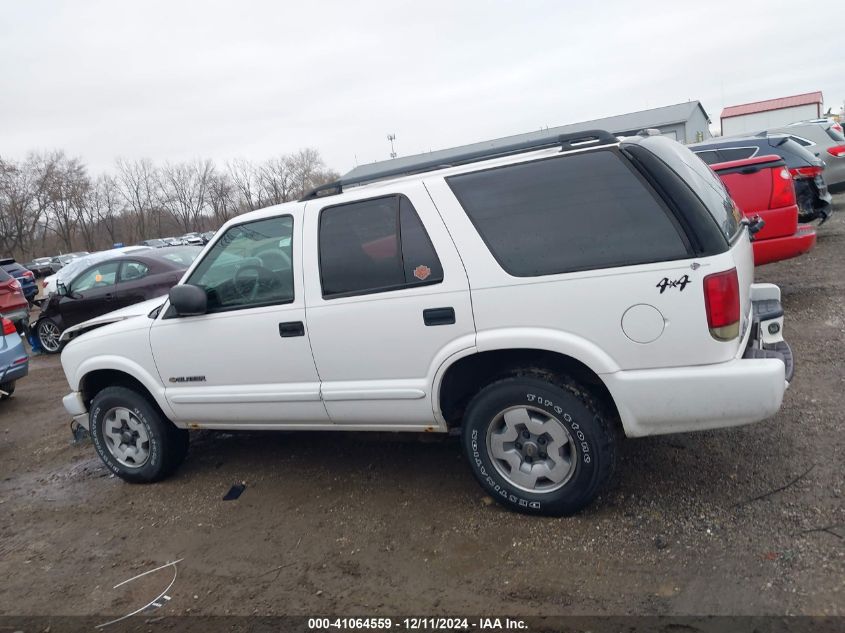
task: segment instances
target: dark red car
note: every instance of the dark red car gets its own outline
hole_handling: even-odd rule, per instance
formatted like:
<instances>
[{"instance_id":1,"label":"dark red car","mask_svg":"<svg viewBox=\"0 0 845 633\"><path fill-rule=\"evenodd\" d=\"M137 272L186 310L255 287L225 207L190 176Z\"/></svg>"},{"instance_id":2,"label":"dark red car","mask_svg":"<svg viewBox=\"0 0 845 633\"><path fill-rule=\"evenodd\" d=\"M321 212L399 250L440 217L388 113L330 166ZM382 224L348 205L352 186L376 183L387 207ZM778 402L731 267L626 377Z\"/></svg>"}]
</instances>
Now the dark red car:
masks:
<instances>
[{"instance_id":1,"label":"dark red car","mask_svg":"<svg viewBox=\"0 0 845 633\"><path fill-rule=\"evenodd\" d=\"M186 246L158 251L153 250L126 254L116 253L114 257L99 261L81 271L68 283L60 284L56 293L52 295L42 304L39 318L35 325L35 332L44 351L48 353L58 353L64 344L60 341L61 333L68 327L136 303L164 295L180 280L186 270L201 251L200 247Z\"/></svg>"},{"instance_id":2,"label":"dark red car","mask_svg":"<svg viewBox=\"0 0 845 633\"><path fill-rule=\"evenodd\" d=\"M816 242L816 231L812 226L798 223L799 208L797 203L793 177L784 160L776 154L712 164L710 166L721 179L739 210L747 217L760 216L765 224L754 236L753 247L755 266L795 257L811 250Z\"/></svg>"}]
</instances>

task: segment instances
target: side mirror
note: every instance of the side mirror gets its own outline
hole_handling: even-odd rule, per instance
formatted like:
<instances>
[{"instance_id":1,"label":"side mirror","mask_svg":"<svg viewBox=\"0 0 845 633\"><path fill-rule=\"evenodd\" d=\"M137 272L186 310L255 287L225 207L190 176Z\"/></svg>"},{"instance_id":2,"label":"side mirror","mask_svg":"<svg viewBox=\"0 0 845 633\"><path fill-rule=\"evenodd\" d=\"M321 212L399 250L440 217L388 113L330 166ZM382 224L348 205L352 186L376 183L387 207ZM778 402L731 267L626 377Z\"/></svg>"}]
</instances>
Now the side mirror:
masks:
<instances>
[{"instance_id":1,"label":"side mirror","mask_svg":"<svg viewBox=\"0 0 845 633\"><path fill-rule=\"evenodd\" d=\"M56 293L60 295L61 296L69 296L69 293L68 288L65 283L60 282L57 284L57 288Z\"/></svg>"},{"instance_id":2,"label":"side mirror","mask_svg":"<svg viewBox=\"0 0 845 633\"><path fill-rule=\"evenodd\" d=\"M197 316L207 313L207 296L205 291L201 288L197 286L188 284L174 286L169 292L169 297L170 303L178 316Z\"/></svg>"}]
</instances>

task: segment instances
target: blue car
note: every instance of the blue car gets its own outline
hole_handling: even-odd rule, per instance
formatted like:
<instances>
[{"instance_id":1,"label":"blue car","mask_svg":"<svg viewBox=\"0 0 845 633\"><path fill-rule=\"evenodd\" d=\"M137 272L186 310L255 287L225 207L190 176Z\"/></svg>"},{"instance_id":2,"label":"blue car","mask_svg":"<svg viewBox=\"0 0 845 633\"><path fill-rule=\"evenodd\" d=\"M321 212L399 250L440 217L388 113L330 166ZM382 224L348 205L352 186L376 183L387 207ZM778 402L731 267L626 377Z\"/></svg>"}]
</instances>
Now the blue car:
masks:
<instances>
[{"instance_id":1,"label":"blue car","mask_svg":"<svg viewBox=\"0 0 845 633\"><path fill-rule=\"evenodd\" d=\"M9 319L3 318L0 322L2 326L0 338L0 400L6 400L14 393L16 381L28 375L28 357L21 338L17 332L16 326Z\"/></svg>"},{"instance_id":2,"label":"blue car","mask_svg":"<svg viewBox=\"0 0 845 633\"><path fill-rule=\"evenodd\" d=\"M18 280L21 285L25 297L31 303L39 291L35 276L32 272L22 266L13 258L0 259L0 267L12 276Z\"/></svg>"}]
</instances>

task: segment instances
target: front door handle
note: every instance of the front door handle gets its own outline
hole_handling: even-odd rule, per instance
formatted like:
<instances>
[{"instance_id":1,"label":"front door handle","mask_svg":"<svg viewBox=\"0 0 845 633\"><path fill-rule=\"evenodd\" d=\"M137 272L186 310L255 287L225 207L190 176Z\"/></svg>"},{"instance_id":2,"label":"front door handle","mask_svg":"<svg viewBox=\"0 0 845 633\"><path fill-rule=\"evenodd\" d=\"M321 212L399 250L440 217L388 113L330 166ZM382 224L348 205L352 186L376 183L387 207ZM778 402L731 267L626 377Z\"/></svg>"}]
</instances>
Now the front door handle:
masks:
<instances>
[{"instance_id":1,"label":"front door handle","mask_svg":"<svg viewBox=\"0 0 845 633\"><path fill-rule=\"evenodd\" d=\"M454 308L450 307L444 307L442 308L435 308L425 309L423 312L424 322L426 326L435 326L453 324L456 322Z\"/></svg>"},{"instance_id":2,"label":"front door handle","mask_svg":"<svg viewBox=\"0 0 845 633\"><path fill-rule=\"evenodd\" d=\"M279 323L279 333L282 338L291 337L304 336L305 332L303 321L293 321L291 322L287 322Z\"/></svg>"},{"instance_id":3,"label":"front door handle","mask_svg":"<svg viewBox=\"0 0 845 633\"><path fill-rule=\"evenodd\" d=\"M108 301L112 301L113 299L113 294L111 293L107 293L105 296L105 300Z\"/></svg>"}]
</instances>

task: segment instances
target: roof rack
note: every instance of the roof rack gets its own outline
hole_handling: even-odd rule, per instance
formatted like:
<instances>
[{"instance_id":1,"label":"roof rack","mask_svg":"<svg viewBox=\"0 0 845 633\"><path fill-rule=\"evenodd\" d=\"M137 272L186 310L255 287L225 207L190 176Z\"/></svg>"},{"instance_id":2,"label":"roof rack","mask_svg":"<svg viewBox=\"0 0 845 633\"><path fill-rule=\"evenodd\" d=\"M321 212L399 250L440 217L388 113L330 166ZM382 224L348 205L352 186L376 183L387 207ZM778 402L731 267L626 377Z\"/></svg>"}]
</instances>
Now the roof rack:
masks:
<instances>
[{"instance_id":1,"label":"roof rack","mask_svg":"<svg viewBox=\"0 0 845 633\"><path fill-rule=\"evenodd\" d=\"M558 146L564 151L602 145L614 144L618 142L618 138L605 130L586 130L561 135L514 143L456 154L445 161L441 159L427 159L421 154L419 162L399 167L391 167L387 165L382 169L363 176L346 179L341 178L313 189L303 196L299 201L305 201L328 196L341 194L346 186L359 185L391 178L416 174L522 153Z\"/></svg>"}]
</instances>

